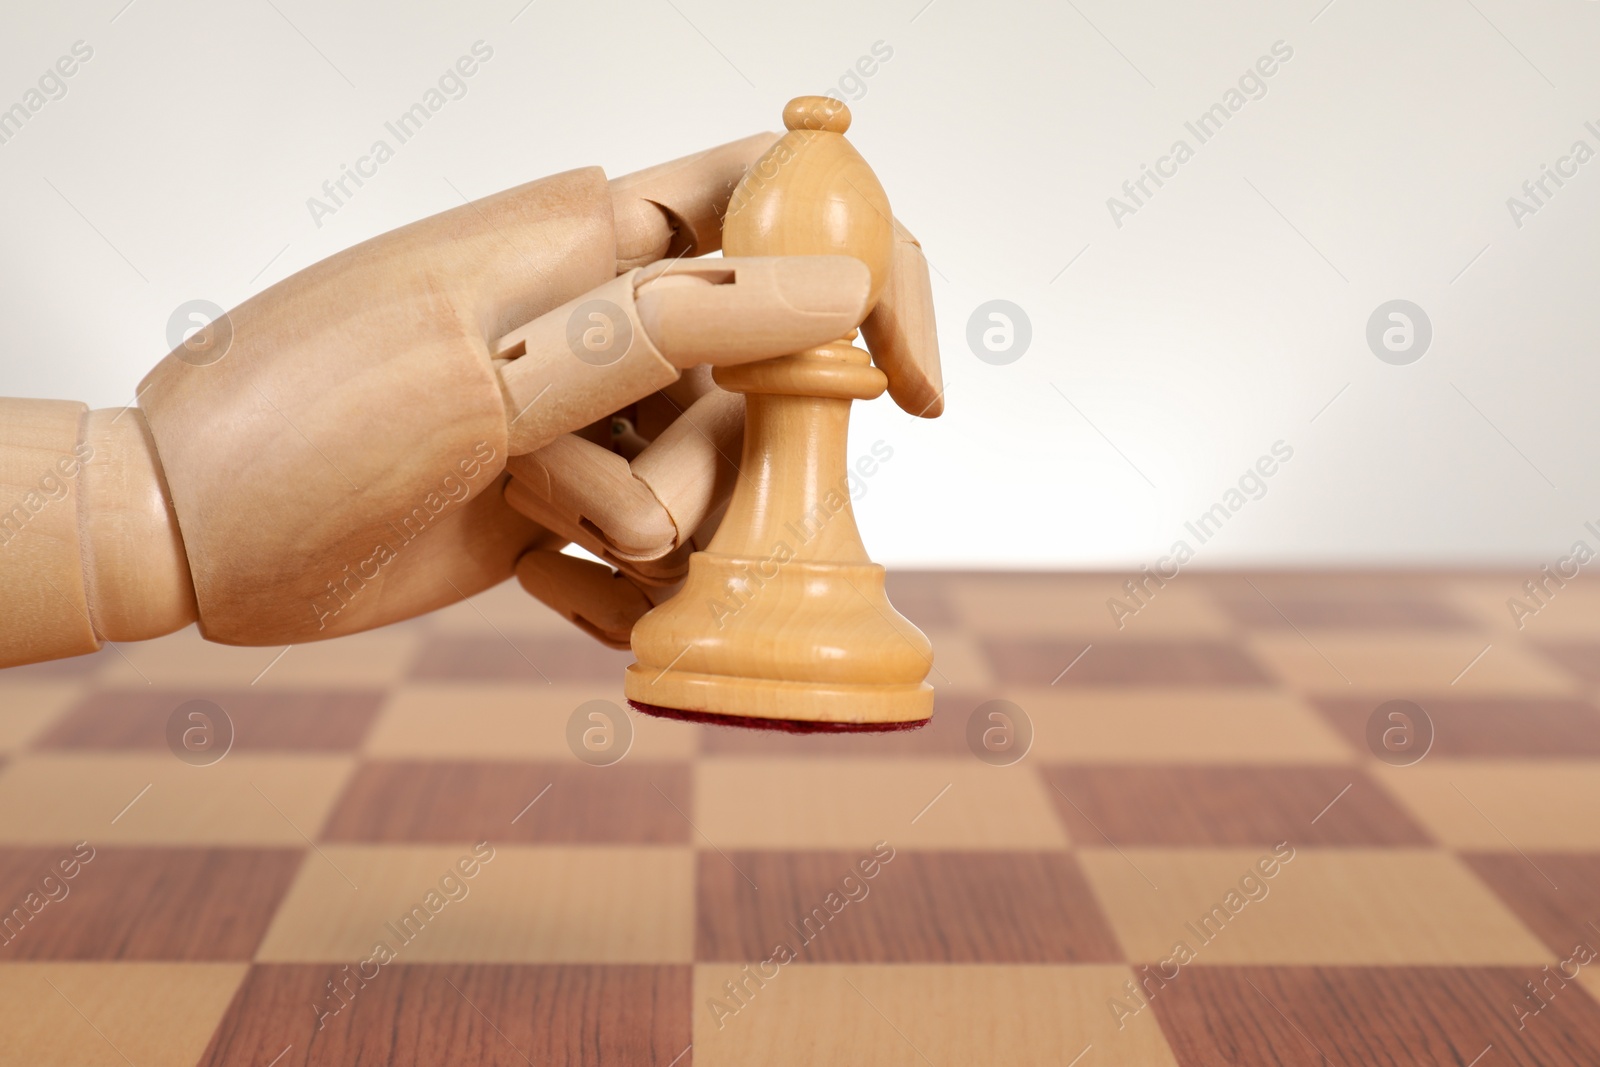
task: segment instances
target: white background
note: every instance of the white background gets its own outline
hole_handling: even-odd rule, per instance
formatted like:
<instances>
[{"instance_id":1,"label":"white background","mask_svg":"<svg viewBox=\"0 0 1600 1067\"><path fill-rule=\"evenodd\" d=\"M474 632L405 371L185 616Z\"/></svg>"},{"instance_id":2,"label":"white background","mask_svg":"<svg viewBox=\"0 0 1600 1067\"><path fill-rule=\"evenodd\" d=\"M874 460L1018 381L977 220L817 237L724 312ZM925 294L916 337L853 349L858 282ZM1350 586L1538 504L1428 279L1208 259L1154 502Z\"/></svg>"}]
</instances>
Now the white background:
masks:
<instances>
[{"instance_id":1,"label":"white background","mask_svg":"<svg viewBox=\"0 0 1600 1067\"><path fill-rule=\"evenodd\" d=\"M1295 455L1196 557L1196 565L1534 563L1557 559L1600 513L1595 420L1600 159L1590 163L1519 229L1506 199L1600 126L1600 4L1586 0L1305 0L1301 2L815 2L794 6L684 0L320 4L306 0L100 0L9 9L0 38L0 107L9 106L80 39L95 55L0 153L0 392L120 405L163 352L170 313L194 297L230 306L324 256L400 224L550 172L597 163L613 176L777 125L788 97L833 89L852 101L855 142L932 260L950 410L940 421L913 421L884 400L856 407L852 454L881 438L896 450L856 507L869 548L881 562L946 566L1131 566L1153 561L1279 439ZM305 203L479 39L494 58L349 204L317 228ZM1295 51L1253 99L1120 229L1105 202L1158 157L1277 40ZM1426 356L1407 367L1379 362L1364 340L1369 314L1395 297L1419 303L1435 330ZM1014 301L1032 321L1031 347L1005 367L979 361L966 343L968 316L989 299ZM839 80L881 40L894 55L860 86Z\"/></svg>"}]
</instances>

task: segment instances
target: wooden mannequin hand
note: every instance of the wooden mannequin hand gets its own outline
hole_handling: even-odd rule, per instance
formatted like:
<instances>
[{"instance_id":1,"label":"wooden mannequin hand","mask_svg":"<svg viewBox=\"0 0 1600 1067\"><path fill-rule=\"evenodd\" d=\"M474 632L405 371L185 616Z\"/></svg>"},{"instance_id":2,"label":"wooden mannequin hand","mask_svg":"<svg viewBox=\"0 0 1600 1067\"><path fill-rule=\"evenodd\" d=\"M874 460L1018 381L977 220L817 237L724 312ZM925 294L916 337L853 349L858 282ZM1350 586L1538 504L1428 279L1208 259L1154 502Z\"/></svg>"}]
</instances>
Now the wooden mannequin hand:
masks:
<instances>
[{"instance_id":1,"label":"wooden mannequin hand","mask_svg":"<svg viewBox=\"0 0 1600 1067\"><path fill-rule=\"evenodd\" d=\"M245 302L162 361L143 382L140 400L181 531L203 634L237 644L289 643L363 630L431 610L503 580L530 545L558 546L576 530L549 532L506 504L503 472L508 457L544 448L597 421L608 434L611 412L628 410L645 434L671 437L674 404L708 418L709 377L680 371L706 361L732 362L783 354L839 336L860 322L869 284L865 267L849 258L714 260L713 276L638 265L720 248L719 216L743 171L773 140L764 134L611 182L595 167L540 180L404 227L324 260ZM701 479L716 464L693 447L672 458L695 468L661 485Z\"/></svg>"}]
</instances>

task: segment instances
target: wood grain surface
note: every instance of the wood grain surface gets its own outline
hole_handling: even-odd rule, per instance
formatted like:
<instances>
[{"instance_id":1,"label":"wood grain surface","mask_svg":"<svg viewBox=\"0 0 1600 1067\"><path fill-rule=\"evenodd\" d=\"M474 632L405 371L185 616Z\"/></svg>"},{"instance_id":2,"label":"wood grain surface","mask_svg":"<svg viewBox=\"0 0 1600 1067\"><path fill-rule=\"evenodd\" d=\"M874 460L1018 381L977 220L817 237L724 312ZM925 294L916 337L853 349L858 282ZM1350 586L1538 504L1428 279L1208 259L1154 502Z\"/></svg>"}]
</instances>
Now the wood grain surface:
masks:
<instances>
[{"instance_id":1,"label":"wood grain surface","mask_svg":"<svg viewBox=\"0 0 1600 1067\"><path fill-rule=\"evenodd\" d=\"M1591 1065L1600 1062L1600 697L1581 651L1600 641L1600 623L1560 604L1600 604L1580 580L1520 632L1502 615L1521 575L1184 574L1118 629L1104 606L1121 575L891 574L890 596L936 639L934 722L910 734L848 737L739 732L630 716L623 707L621 654L588 642L509 583L428 620L289 652L203 645L190 632L0 675L0 1063L109 1065L654 1064L661 1067L829 1064L1182 1065ZM167 748L167 719L195 698L228 712L236 746L210 767L185 763ZM1432 748L1409 767L1368 746L1367 721L1384 702L1413 701L1433 725ZM567 731L590 701L605 701L627 743L609 766L581 762ZM1018 752L985 749L983 708L1002 700L1030 733ZM68 880L59 872L81 841L95 852ZM894 855L866 879L859 863L881 846ZM481 840L494 858L460 873ZM1280 841L1293 857L1260 874Z\"/></svg>"}]
</instances>

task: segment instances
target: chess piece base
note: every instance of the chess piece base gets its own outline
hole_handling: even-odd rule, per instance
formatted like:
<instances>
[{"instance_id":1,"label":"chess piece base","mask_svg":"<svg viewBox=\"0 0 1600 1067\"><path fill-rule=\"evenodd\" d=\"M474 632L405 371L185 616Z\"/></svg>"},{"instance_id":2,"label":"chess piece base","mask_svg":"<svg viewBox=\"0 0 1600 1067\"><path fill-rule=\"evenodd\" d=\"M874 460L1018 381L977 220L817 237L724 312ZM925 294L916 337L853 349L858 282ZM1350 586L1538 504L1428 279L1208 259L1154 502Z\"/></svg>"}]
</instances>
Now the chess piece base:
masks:
<instances>
[{"instance_id":1,"label":"chess piece base","mask_svg":"<svg viewBox=\"0 0 1600 1067\"><path fill-rule=\"evenodd\" d=\"M796 722L895 723L929 719L934 692L925 679L933 657L927 638L891 606L884 591L884 568L873 563L744 557L706 551L692 555L684 590L648 614L635 627L632 644L639 661L626 670L624 693L629 700L681 711ZM847 522L842 509L834 521Z\"/></svg>"},{"instance_id":2,"label":"chess piece base","mask_svg":"<svg viewBox=\"0 0 1600 1067\"><path fill-rule=\"evenodd\" d=\"M685 711L629 699L628 704L636 711L655 717L685 722L806 735L819 734L903 732L922 729L931 723L931 718L881 722L840 722L752 717L715 712Z\"/></svg>"},{"instance_id":3,"label":"chess piece base","mask_svg":"<svg viewBox=\"0 0 1600 1067\"><path fill-rule=\"evenodd\" d=\"M821 685L813 683L690 673L675 670L653 671L635 662L626 669L625 694L630 702L665 707L677 711L753 719L869 725L922 722L931 718L934 692L927 682L901 685Z\"/></svg>"}]
</instances>

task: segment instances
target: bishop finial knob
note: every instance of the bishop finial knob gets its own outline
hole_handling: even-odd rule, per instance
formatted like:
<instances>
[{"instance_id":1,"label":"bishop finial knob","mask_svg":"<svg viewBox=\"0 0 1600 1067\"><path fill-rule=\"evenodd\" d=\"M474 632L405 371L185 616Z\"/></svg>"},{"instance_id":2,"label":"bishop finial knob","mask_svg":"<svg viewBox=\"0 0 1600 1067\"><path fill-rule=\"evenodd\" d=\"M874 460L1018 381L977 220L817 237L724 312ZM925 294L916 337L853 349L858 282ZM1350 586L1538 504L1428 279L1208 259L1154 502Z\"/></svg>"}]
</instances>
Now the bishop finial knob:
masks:
<instances>
[{"instance_id":1,"label":"bishop finial knob","mask_svg":"<svg viewBox=\"0 0 1600 1067\"><path fill-rule=\"evenodd\" d=\"M782 115L786 130L812 130L843 134L849 129L852 117L848 108L842 101L826 96L802 96L792 99L786 106Z\"/></svg>"},{"instance_id":2,"label":"bishop finial knob","mask_svg":"<svg viewBox=\"0 0 1600 1067\"><path fill-rule=\"evenodd\" d=\"M869 165L842 134L851 127L851 113L843 102L826 96L800 96L789 101L782 114L787 131L748 172L733 192L723 228L723 249L726 256L821 255L850 255L866 264L873 276L867 308L873 308L888 278L894 243L891 208L885 192Z\"/></svg>"}]
</instances>

